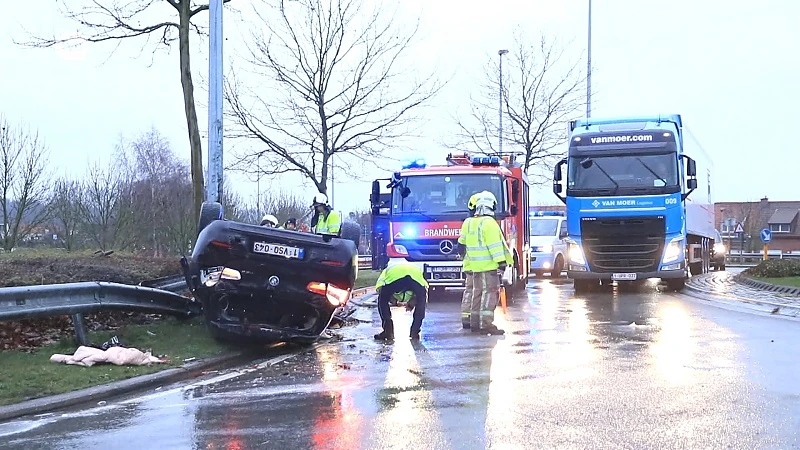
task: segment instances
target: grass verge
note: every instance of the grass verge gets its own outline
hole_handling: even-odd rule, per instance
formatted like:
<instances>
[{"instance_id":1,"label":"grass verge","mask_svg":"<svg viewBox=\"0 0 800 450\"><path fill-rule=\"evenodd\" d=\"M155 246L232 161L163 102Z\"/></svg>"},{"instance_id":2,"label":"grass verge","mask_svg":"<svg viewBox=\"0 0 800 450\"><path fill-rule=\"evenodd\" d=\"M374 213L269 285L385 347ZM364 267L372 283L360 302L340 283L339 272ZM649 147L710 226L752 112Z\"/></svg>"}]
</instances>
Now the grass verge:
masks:
<instances>
[{"instance_id":1,"label":"grass verge","mask_svg":"<svg viewBox=\"0 0 800 450\"><path fill-rule=\"evenodd\" d=\"M357 289L369 287L374 287L380 274L380 271L375 271L368 269L363 269L358 271L358 277L355 282L354 288Z\"/></svg>"},{"instance_id":2,"label":"grass verge","mask_svg":"<svg viewBox=\"0 0 800 450\"><path fill-rule=\"evenodd\" d=\"M794 287L800 287L800 276L791 276L789 277L753 277L753 279L763 282L772 284L776 285Z\"/></svg>"},{"instance_id":3,"label":"grass verge","mask_svg":"<svg viewBox=\"0 0 800 450\"><path fill-rule=\"evenodd\" d=\"M137 348L143 351L151 349L154 355L170 359L168 363L145 366L117 366L104 364L87 367L68 365L50 362L49 358L55 353L72 354L77 347L72 339L64 339L57 343L44 346L30 352L8 351L0 352L0 405L7 405L31 399L68 392L181 366L190 358L201 358L214 356L233 351L233 347L216 342L209 334L201 318L181 322L173 318L165 318L146 325L129 325L114 331L89 332L90 341L98 344L106 341L115 334L124 346Z\"/></svg>"}]
</instances>

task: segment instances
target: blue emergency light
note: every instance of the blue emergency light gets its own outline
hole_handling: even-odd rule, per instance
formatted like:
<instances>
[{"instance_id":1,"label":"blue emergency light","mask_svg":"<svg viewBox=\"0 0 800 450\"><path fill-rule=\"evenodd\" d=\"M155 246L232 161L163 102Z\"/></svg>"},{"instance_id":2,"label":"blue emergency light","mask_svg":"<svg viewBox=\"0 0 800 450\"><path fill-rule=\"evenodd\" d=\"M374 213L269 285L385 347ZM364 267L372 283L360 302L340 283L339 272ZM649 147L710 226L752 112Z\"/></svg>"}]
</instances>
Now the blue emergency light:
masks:
<instances>
[{"instance_id":1,"label":"blue emergency light","mask_svg":"<svg viewBox=\"0 0 800 450\"><path fill-rule=\"evenodd\" d=\"M500 166L500 158L496 156L487 157L489 156L485 156L483 157L474 157L472 160L472 165L475 166L483 165L488 166Z\"/></svg>"},{"instance_id":2,"label":"blue emergency light","mask_svg":"<svg viewBox=\"0 0 800 450\"><path fill-rule=\"evenodd\" d=\"M547 216L560 216L565 217L566 213L562 211L532 211L528 214L532 217L533 217L540 216L538 217Z\"/></svg>"},{"instance_id":3,"label":"blue emergency light","mask_svg":"<svg viewBox=\"0 0 800 450\"><path fill-rule=\"evenodd\" d=\"M403 169L418 168L424 168L426 167L426 163L424 159L420 158L415 160L409 161L404 162L402 166Z\"/></svg>"}]
</instances>

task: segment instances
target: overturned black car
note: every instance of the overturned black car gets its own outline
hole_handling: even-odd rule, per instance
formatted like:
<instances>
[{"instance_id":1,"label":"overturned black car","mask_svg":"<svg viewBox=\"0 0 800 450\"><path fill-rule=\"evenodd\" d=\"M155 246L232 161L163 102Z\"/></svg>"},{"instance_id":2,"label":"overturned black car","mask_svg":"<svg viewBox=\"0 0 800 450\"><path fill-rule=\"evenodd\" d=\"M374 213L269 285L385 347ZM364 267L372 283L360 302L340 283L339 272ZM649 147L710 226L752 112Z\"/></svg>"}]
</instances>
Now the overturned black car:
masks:
<instances>
[{"instance_id":1,"label":"overturned black car","mask_svg":"<svg viewBox=\"0 0 800 450\"><path fill-rule=\"evenodd\" d=\"M326 235L319 235L224 220L222 216L222 207L217 203L204 203L199 226L199 233L191 258L182 260L186 281L193 294L202 304L205 319L213 336L217 339L261 343L284 341L311 343L318 339L328 326L336 309L346 304L353 289L358 269L358 251L353 241Z\"/></svg>"}]
</instances>

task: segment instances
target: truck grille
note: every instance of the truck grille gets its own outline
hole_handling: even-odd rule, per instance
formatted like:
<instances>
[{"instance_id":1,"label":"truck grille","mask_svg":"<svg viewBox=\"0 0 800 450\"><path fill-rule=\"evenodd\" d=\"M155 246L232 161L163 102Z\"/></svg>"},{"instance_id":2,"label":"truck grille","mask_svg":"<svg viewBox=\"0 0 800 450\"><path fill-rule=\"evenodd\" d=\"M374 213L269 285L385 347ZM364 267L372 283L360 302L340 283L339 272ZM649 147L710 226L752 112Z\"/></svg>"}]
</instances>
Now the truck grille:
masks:
<instances>
[{"instance_id":1,"label":"truck grille","mask_svg":"<svg viewBox=\"0 0 800 450\"><path fill-rule=\"evenodd\" d=\"M409 254L408 259L412 261L454 261L458 260L457 239L445 239L441 240L435 239L427 240L396 240L394 243L404 245ZM448 241L451 246L445 248L453 249L448 254L442 253L442 242Z\"/></svg>"},{"instance_id":2,"label":"truck grille","mask_svg":"<svg viewBox=\"0 0 800 450\"><path fill-rule=\"evenodd\" d=\"M584 218L581 223L581 228L583 247L587 262L592 271L603 273L618 272L648 272L657 270L663 250L663 244L665 237L665 220L663 215L654 217L616 218Z\"/></svg>"}]
</instances>

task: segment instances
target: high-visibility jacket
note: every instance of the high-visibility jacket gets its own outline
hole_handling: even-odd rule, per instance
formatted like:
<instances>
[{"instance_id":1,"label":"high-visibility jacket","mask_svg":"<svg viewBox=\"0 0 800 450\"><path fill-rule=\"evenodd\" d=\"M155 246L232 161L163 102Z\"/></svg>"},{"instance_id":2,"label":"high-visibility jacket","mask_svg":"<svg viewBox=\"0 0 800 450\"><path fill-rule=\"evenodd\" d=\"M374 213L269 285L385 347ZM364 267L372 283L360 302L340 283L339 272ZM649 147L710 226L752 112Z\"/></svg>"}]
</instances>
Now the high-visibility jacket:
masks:
<instances>
[{"instance_id":1,"label":"high-visibility jacket","mask_svg":"<svg viewBox=\"0 0 800 450\"><path fill-rule=\"evenodd\" d=\"M459 244L465 247L468 233L473 233L477 231L477 227L472 227L470 224L476 219L473 217L467 217L462 224L458 241L458 245ZM471 273L472 269L468 255L465 255L462 261L462 271ZM474 198L477 194L473 195Z\"/></svg>"},{"instance_id":2,"label":"high-visibility jacket","mask_svg":"<svg viewBox=\"0 0 800 450\"><path fill-rule=\"evenodd\" d=\"M327 215L324 214L320 214L314 230L315 234L330 234L337 235L340 233L341 223L340 213L330 210Z\"/></svg>"},{"instance_id":3,"label":"high-visibility jacket","mask_svg":"<svg viewBox=\"0 0 800 450\"><path fill-rule=\"evenodd\" d=\"M463 243L466 247L466 255L464 259L464 271L485 272L499 269L499 263L513 264L513 257L507 246L501 228L493 216L477 216L467 220L462 228ZM458 242L462 242L461 237Z\"/></svg>"},{"instance_id":4,"label":"high-visibility jacket","mask_svg":"<svg viewBox=\"0 0 800 450\"><path fill-rule=\"evenodd\" d=\"M400 263L386 268L381 273L376 283L376 290L380 288L408 276L425 288L428 289L428 283L423 273L416 265L408 263ZM403 303L409 302L413 294L411 291L393 293L393 296L398 302Z\"/></svg>"}]
</instances>

